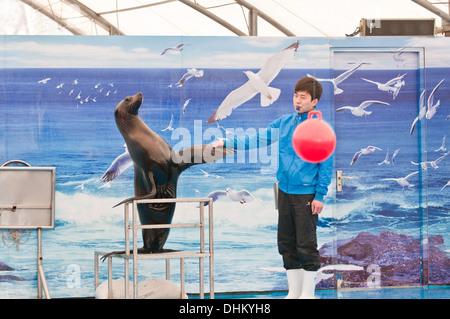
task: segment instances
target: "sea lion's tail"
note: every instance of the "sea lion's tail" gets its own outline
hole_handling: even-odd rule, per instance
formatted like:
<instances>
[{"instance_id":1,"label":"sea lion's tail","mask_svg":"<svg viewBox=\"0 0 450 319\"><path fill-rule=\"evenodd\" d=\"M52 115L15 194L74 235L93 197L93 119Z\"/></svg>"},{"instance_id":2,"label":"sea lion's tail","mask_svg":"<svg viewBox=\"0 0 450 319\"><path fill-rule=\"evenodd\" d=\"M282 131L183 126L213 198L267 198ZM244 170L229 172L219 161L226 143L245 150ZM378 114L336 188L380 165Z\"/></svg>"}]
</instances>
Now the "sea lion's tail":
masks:
<instances>
[{"instance_id":1,"label":"sea lion's tail","mask_svg":"<svg viewBox=\"0 0 450 319\"><path fill-rule=\"evenodd\" d=\"M123 200L117 204L112 207L114 208L123 204L127 202L130 202L134 200L149 199L154 198L154 194L155 195L152 191L152 193L144 196L137 196L128 198L124 200Z\"/></svg>"}]
</instances>

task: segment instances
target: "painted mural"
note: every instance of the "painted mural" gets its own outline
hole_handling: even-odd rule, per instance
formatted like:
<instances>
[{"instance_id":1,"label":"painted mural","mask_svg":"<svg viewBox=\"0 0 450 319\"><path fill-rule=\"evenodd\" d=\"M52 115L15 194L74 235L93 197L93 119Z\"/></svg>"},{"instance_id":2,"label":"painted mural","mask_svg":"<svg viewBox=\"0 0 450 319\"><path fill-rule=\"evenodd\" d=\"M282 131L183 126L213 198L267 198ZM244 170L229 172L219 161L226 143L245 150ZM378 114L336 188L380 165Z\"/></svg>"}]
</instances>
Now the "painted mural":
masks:
<instances>
[{"instance_id":1,"label":"painted mural","mask_svg":"<svg viewBox=\"0 0 450 319\"><path fill-rule=\"evenodd\" d=\"M446 138L450 132L450 85L448 55L450 42L443 38L351 38L343 39L309 38L195 37L93 37L1 36L0 52L0 164L13 159L27 161L31 166L56 166L56 229L43 231L43 264L52 297L94 296L94 250L124 250L123 208L113 206L134 194L134 172L124 140L115 123L114 108L123 99L141 92L144 99L138 113L146 124L176 150L236 135L255 134L281 115L292 111L292 98L295 81L304 76L314 76L322 82L324 92L318 108L335 129L337 137L335 170L343 173L342 191L337 191L335 174L318 223L318 238L323 266L316 280L319 288L406 286L449 283L449 258L450 157ZM278 154L276 145L238 153L213 162L193 166L182 173L178 181L177 198L205 197L228 190L233 196L224 196L214 201L215 292L285 290L287 284L276 242L277 222L273 188ZM34 298L36 294L36 234L32 233L19 247L0 241L0 298ZM244 71L258 72L272 56L298 42L295 53L285 60L269 85L281 93L273 103L263 106L259 95L241 100L216 122L210 120L230 93L248 81L249 77ZM197 230L172 229L164 248L188 250L197 244ZM165 278L164 261L140 262L139 278ZM197 222L198 208L195 204L177 205L172 223ZM198 291L198 260L185 260L187 293ZM123 277L123 266L114 268L114 277ZM179 270L173 268L172 281L179 282ZM123 164L118 175L110 173L119 163ZM102 278L106 279L106 266L101 269Z\"/></svg>"}]
</instances>

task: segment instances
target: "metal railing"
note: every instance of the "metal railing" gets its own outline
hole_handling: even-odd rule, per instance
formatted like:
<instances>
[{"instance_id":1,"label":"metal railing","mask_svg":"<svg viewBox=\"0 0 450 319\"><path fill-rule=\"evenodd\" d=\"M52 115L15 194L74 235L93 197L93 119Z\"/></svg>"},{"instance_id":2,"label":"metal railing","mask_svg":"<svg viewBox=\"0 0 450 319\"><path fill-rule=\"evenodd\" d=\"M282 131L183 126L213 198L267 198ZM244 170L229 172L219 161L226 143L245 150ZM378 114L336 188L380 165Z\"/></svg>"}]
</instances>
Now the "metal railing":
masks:
<instances>
[{"instance_id":1,"label":"metal railing","mask_svg":"<svg viewBox=\"0 0 450 319\"><path fill-rule=\"evenodd\" d=\"M124 265L125 281L125 298L129 298L129 261L133 260L133 299L138 298L138 260L166 259L166 279L170 280L170 259L180 259L181 299L185 294L185 277L184 258L199 258L199 297L204 300L204 258L209 258L209 281L210 289L209 293L210 299L214 299L214 265L213 224L213 208L212 199L208 198L175 198L173 199L155 199L133 200L123 203L124 207L125 241L125 253L121 254L112 254L107 257L108 261L108 297L112 297L112 258L123 258L125 261ZM137 244L138 238L137 229L179 228L194 228L197 227L200 229L200 242L199 251L179 251L156 253L138 253L138 248ZM138 225L138 215L137 204L144 204L167 203L195 203L199 203L199 223L164 224ZM99 258L111 252L106 251L95 251L94 256L95 278L95 288L99 287ZM205 203L208 202L208 228L209 232L208 239L208 251L206 251L205 238ZM132 218L130 226L130 205L132 212ZM130 241L133 243L132 247L132 252L130 252ZM132 238L130 239L130 229L132 233Z\"/></svg>"}]
</instances>

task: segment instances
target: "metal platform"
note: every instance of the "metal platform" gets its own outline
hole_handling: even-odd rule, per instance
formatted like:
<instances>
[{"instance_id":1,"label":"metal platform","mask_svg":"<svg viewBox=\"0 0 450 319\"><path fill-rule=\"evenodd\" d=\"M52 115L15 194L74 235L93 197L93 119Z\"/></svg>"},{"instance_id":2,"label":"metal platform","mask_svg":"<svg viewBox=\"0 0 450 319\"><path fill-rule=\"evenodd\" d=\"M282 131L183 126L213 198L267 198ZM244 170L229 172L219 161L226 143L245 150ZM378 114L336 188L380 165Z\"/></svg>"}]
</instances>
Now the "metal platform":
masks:
<instances>
[{"instance_id":1,"label":"metal platform","mask_svg":"<svg viewBox=\"0 0 450 319\"><path fill-rule=\"evenodd\" d=\"M129 286L130 271L129 266L131 260L133 264L133 299L138 298L138 260L145 260L166 259L166 279L170 280L170 259L180 259L180 272L181 298L185 293L185 275L184 258L199 258L199 298L204 300L204 258L209 258L209 284L210 288L209 295L210 300L214 298L214 272L213 219L213 203L211 198L189 198L183 199L175 198L173 199L157 199L133 200L124 203L125 247L125 253L113 254L107 257L108 263L108 295L112 296L112 262L113 258L121 258L125 260L124 269L125 287ZM160 253L150 253L148 254L138 253L137 234L138 229L173 228L192 228L194 227L199 228L200 242L199 251L175 251ZM199 223L169 224L147 225L138 225L138 216L137 205L149 203L173 203L199 203ZM94 251L95 283L95 289L99 284L99 260L102 256L112 253L112 251ZM208 202L208 251L206 251L205 244L205 202ZM125 298L130 298L127 288L125 290ZM130 241L132 242L132 249L130 254ZM130 205L131 207L131 226L130 223ZM130 229L132 235L130 240Z\"/></svg>"}]
</instances>

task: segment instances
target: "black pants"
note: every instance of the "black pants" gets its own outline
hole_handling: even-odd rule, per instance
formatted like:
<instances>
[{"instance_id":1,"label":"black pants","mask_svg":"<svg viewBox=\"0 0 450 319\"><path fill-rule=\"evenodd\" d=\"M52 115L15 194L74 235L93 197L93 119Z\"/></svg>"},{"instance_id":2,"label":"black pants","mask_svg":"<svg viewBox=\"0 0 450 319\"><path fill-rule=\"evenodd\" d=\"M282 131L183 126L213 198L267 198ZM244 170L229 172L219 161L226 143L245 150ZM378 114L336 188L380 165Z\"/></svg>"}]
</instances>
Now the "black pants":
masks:
<instances>
[{"instance_id":1,"label":"black pants","mask_svg":"<svg viewBox=\"0 0 450 319\"><path fill-rule=\"evenodd\" d=\"M318 214L312 214L311 205L315 195L314 194L302 195L295 195L287 194L280 190L278 192L278 210L279 214L278 227L278 246L279 252L282 256L285 270L302 268L308 271L317 271L320 267L320 258L317 243L316 230L318 218Z\"/></svg>"}]
</instances>

